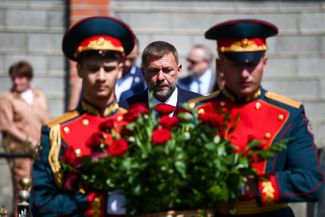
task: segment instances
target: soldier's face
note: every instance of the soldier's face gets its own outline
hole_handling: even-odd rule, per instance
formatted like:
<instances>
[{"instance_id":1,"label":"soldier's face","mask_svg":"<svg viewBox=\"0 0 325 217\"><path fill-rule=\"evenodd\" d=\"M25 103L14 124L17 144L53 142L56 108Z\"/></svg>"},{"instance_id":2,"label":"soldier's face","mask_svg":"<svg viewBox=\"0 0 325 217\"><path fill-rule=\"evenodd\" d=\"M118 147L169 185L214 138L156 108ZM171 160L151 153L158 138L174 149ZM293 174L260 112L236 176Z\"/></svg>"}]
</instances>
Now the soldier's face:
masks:
<instances>
[{"instance_id":1,"label":"soldier's face","mask_svg":"<svg viewBox=\"0 0 325 217\"><path fill-rule=\"evenodd\" d=\"M223 75L224 87L238 97L245 97L255 93L259 88L261 84L263 73L265 69L267 62L267 57L263 57L259 60L255 62L245 63L232 61L223 56L221 56L217 61L217 70Z\"/></svg>"},{"instance_id":2,"label":"soldier's face","mask_svg":"<svg viewBox=\"0 0 325 217\"><path fill-rule=\"evenodd\" d=\"M87 101L92 102L100 101L104 100L109 101L114 99L115 95L115 86L117 79L121 76L123 64L114 59L106 57L98 56L90 56L85 58L78 63L78 75L82 78L83 82L83 96Z\"/></svg>"},{"instance_id":3,"label":"soldier's face","mask_svg":"<svg viewBox=\"0 0 325 217\"><path fill-rule=\"evenodd\" d=\"M178 78L181 74L182 66L177 64L176 60L172 53L169 53L159 59L152 59L148 58L148 62L142 69L143 74L149 88L149 90L152 90L155 98L163 102L167 100L173 92L175 90Z\"/></svg>"}]
</instances>

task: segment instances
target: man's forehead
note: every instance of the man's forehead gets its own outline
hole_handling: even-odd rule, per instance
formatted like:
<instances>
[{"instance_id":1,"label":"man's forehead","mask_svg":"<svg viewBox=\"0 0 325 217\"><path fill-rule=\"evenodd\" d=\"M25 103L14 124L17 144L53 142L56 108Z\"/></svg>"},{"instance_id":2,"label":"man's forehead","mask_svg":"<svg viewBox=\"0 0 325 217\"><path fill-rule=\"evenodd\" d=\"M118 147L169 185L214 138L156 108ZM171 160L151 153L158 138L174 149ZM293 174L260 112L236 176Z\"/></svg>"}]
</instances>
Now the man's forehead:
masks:
<instances>
[{"instance_id":1,"label":"man's forehead","mask_svg":"<svg viewBox=\"0 0 325 217\"><path fill-rule=\"evenodd\" d=\"M117 65L118 63L118 61L117 60L113 58L109 58L103 57L100 58L96 57L98 58L92 57L88 57L86 58L82 61L84 65Z\"/></svg>"}]
</instances>

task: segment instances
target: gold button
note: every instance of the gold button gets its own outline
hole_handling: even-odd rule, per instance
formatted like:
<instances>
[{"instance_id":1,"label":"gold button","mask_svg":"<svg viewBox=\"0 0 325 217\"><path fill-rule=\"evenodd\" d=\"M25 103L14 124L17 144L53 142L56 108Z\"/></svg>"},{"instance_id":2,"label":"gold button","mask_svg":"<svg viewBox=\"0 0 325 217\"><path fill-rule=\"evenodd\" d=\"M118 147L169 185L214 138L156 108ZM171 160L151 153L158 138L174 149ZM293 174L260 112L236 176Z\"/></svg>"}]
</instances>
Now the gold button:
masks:
<instances>
[{"instance_id":1,"label":"gold button","mask_svg":"<svg viewBox=\"0 0 325 217\"><path fill-rule=\"evenodd\" d=\"M203 114L204 113L204 109L202 108L198 110L199 115L200 114Z\"/></svg>"},{"instance_id":2,"label":"gold button","mask_svg":"<svg viewBox=\"0 0 325 217\"><path fill-rule=\"evenodd\" d=\"M222 107L226 105L227 104L223 101L221 101L220 104Z\"/></svg>"},{"instance_id":3,"label":"gold button","mask_svg":"<svg viewBox=\"0 0 325 217\"><path fill-rule=\"evenodd\" d=\"M266 139L270 139L271 137L271 133L267 132L265 135L265 137Z\"/></svg>"},{"instance_id":4,"label":"gold button","mask_svg":"<svg viewBox=\"0 0 325 217\"><path fill-rule=\"evenodd\" d=\"M123 116L119 115L117 118L118 121L122 121L123 120Z\"/></svg>"},{"instance_id":5,"label":"gold button","mask_svg":"<svg viewBox=\"0 0 325 217\"><path fill-rule=\"evenodd\" d=\"M258 101L255 105L256 110L259 110L261 107L261 103L259 102Z\"/></svg>"},{"instance_id":6,"label":"gold button","mask_svg":"<svg viewBox=\"0 0 325 217\"><path fill-rule=\"evenodd\" d=\"M78 158L81 154L81 150L80 149L76 149L75 152L75 153Z\"/></svg>"},{"instance_id":7,"label":"gold button","mask_svg":"<svg viewBox=\"0 0 325 217\"><path fill-rule=\"evenodd\" d=\"M89 125L89 120L88 119L84 119L82 122L83 125L85 126Z\"/></svg>"},{"instance_id":8,"label":"gold button","mask_svg":"<svg viewBox=\"0 0 325 217\"><path fill-rule=\"evenodd\" d=\"M283 114L279 114L278 116L278 120L281 121L284 119L284 115Z\"/></svg>"},{"instance_id":9,"label":"gold button","mask_svg":"<svg viewBox=\"0 0 325 217\"><path fill-rule=\"evenodd\" d=\"M64 131L65 133L69 133L70 130L69 127L64 127Z\"/></svg>"}]
</instances>

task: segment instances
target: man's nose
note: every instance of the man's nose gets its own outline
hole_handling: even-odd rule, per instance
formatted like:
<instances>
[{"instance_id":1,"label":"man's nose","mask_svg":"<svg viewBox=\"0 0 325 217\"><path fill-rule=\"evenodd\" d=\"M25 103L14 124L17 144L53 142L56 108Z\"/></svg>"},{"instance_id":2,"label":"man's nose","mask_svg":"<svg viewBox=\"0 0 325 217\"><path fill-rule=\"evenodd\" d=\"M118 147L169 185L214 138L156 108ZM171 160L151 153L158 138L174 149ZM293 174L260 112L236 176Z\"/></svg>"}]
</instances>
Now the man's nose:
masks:
<instances>
[{"instance_id":1,"label":"man's nose","mask_svg":"<svg viewBox=\"0 0 325 217\"><path fill-rule=\"evenodd\" d=\"M105 76L105 72L106 73L104 68L102 67L100 67L97 73L97 79L99 80L103 80Z\"/></svg>"},{"instance_id":2,"label":"man's nose","mask_svg":"<svg viewBox=\"0 0 325 217\"><path fill-rule=\"evenodd\" d=\"M241 77L245 78L249 76L250 75L250 71L246 68L244 67L241 71Z\"/></svg>"},{"instance_id":3,"label":"man's nose","mask_svg":"<svg viewBox=\"0 0 325 217\"><path fill-rule=\"evenodd\" d=\"M161 70L160 70L157 75L157 79L161 81L165 79L164 72Z\"/></svg>"}]
</instances>

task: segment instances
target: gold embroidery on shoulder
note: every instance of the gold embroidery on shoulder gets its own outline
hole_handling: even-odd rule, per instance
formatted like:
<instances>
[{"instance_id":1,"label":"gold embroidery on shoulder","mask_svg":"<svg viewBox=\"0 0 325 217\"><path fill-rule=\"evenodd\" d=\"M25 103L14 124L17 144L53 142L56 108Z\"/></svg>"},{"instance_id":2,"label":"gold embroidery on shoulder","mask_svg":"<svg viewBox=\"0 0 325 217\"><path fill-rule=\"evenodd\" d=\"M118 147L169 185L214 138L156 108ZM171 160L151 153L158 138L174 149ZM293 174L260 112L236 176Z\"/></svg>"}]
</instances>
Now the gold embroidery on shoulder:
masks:
<instances>
[{"instance_id":1,"label":"gold embroidery on shoulder","mask_svg":"<svg viewBox=\"0 0 325 217\"><path fill-rule=\"evenodd\" d=\"M114 102L116 103L114 103L109 106L104 110L104 114L102 115L107 116L111 114L116 111L119 107L118 108L118 103Z\"/></svg>"},{"instance_id":2,"label":"gold embroidery on shoulder","mask_svg":"<svg viewBox=\"0 0 325 217\"><path fill-rule=\"evenodd\" d=\"M218 96L221 92L220 90L217 91L212 93L206 96L202 96L192 99L187 102L190 104L196 104L202 101L208 100Z\"/></svg>"},{"instance_id":3,"label":"gold embroidery on shoulder","mask_svg":"<svg viewBox=\"0 0 325 217\"><path fill-rule=\"evenodd\" d=\"M62 178L63 176L61 171L60 170L59 154L61 145L61 136L60 125L58 124L54 126L53 126L50 131L50 150L48 158L49 163L51 168L54 175L54 180L58 187L62 187Z\"/></svg>"},{"instance_id":4,"label":"gold embroidery on shoulder","mask_svg":"<svg viewBox=\"0 0 325 217\"><path fill-rule=\"evenodd\" d=\"M127 112L127 109L120 107L119 106L119 111L118 109L119 113L124 114Z\"/></svg>"},{"instance_id":5,"label":"gold embroidery on shoulder","mask_svg":"<svg viewBox=\"0 0 325 217\"><path fill-rule=\"evenodd\" d=\"M266 97L271 99L274 100L284 103L293 107L298 108L301 106L301 102L291 99L281 95L277 94L273 92L269 92L265 93L265 95Z\"/></svg>"},{"instance_id":6,"label":"gold embroidery on shoulder","mask_svg":"<svg viewBox=\"0 0 325 217\"><path fill-rule=\"evenodd\" d=\"M75 110L74 111L68 112L57 118L53 120L48 123L48 127L50 127L50 128L56 125L66 121L73 118L78 116L79 114L79 112Z\"/></svg>"}]
</instances>

